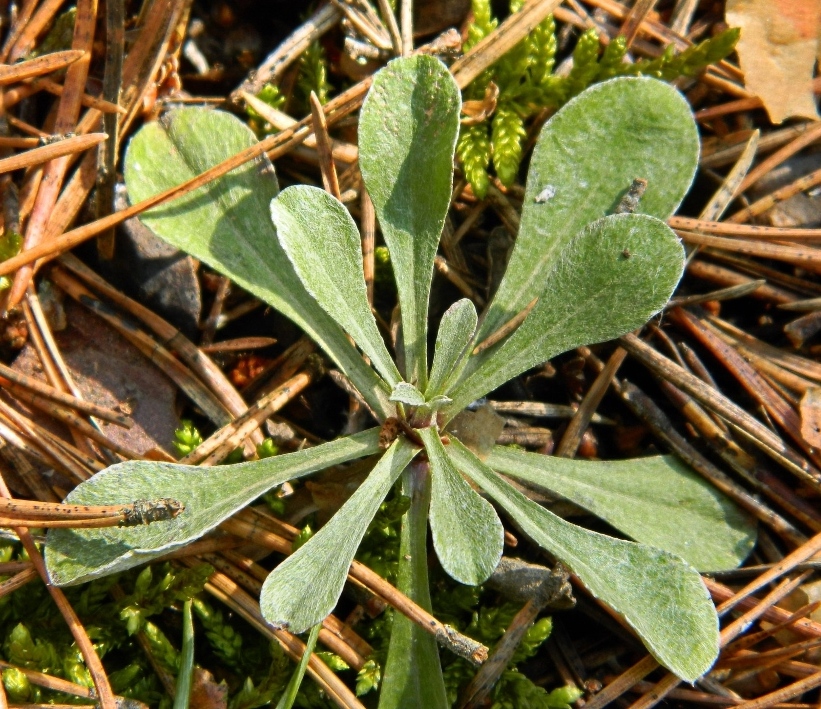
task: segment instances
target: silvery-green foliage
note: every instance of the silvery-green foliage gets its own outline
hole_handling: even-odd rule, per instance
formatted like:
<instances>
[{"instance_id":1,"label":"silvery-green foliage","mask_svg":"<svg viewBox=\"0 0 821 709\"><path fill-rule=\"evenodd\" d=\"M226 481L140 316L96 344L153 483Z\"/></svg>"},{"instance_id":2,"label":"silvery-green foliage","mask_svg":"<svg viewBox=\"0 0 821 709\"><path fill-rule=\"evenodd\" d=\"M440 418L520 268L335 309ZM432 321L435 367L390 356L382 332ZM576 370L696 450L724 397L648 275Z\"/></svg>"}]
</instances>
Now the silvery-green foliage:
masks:
<instances>
[{"instance_id":1,"label":"silvery-green foliage","mask_svg":"<svg viewBox=\"0 0 821 709\"><path fill-rule=\"evenodd\" d=\"M173 495L186 505L179 518L140 529L56 531L50 535L45 559L54 582L74 583L150 560L205 533L270 487L316 470L380 452L371 474L328 524L269 574L259 603L267 620L298 632L316 624L334 608L356 548L380 503L398 479L413 502L403 522L398 587L426 609L430 607L425 555L428 520L441 566L456 580L477 585L489 576L501 556L503 527L489 496L524 534L568 566L598 598L622 615L662 664L689 681L707 672L718 652L717 614L696 570L738 565L749 550L755 533L749 520L710 486L670 459L650 458L615 464L572 461L498 448L483 462L446 430L447 423L468 404L531 367L569 348L613 338L640 327L667 303L683 271L683 248L664 222L682 200L695 172L699 143L687 103L674 89L656 80L629 78L601 83L568 103L543 128L531 161L520 232L503 281L481 319L470 300L457 301L441 319L430 369L427 356L428 304L435 255L450 200L453 156L460 107L458 88L444 65L429 56L395 60L377 74L360 116L360 166L391 256L401 309L402 353L392 358L378 330L366 297L357 227L342 205L318 189L296 185L278 194L270 163L258 159L178 201L151 210L143 220L165 240L196 255L291 318L321 345L381 418L403 418L396 441L384 452L379 450L377 429L303 451L251 463L202 470L145 461L123 463L76 487L70 502L107 503ZM128 150L125 169L131 199L139 201L201 172L252 144L248 129L227 113L181 108L137 133ZM444 688L433 638L397 614L379 707L444 706ZM624 541L591 532L557 517L510 486L497 471L553 492L602 517L634 541ZM638 176L650 183L637 214L612 214L621 197ZM519 327L488 348L475 348L535 300Z\"/></svg>"}]
</instances>

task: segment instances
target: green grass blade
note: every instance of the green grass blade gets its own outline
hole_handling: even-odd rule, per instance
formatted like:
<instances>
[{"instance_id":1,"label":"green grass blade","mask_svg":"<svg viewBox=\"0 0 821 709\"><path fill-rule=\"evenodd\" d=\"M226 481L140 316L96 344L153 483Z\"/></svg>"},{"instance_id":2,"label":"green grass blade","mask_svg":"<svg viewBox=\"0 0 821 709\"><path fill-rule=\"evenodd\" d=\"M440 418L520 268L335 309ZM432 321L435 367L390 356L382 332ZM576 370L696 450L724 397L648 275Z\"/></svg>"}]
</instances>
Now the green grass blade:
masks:
<instances>
[{"instance_id":1,"label":"green grass blade","mask_svg":"<svg viewBox=\"0 0 821 709\"><path fill-rule=\"evenodd\" d=\"M174 698L174 709L189 709L194 667L194 630L192 608L192 599L184 601L182 615L183 619L182 640L180 670L177 677L176 688L176 694Z\"/></svg>"},{"instance_id":2,"label":"green grass blade","mask_svg":"<svg viewBox=\"0 0 821 709\"><path fill-rule=\"evenodd\" d=\"M291 709L295 701L307 668L311 655L314 651L322 625L319 623L311 628L304 652L282 696L277 704L276 709Z\"/></svg>"}]
</instances>

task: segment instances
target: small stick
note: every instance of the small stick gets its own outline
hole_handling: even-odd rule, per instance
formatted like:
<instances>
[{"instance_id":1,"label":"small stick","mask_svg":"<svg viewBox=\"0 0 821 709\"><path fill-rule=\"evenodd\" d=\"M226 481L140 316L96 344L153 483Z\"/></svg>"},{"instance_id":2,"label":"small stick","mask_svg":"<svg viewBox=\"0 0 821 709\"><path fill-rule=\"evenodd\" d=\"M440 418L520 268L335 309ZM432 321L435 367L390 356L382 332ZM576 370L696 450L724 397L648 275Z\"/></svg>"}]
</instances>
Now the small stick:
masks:
<instances>
[{"instance_id":1,"label":"small stick","mask_svg":"<svg viewBox=\"0 0 821 709\"><path fill-rule=\"evenodd\" d=\"M413 50L413 0L401 0L400 5L400 16L401 56L410 56Z\"/></svg>"},{"instance_id":2,"label":"small stick","mask_svg":"<svg viewBox=\"0 0 821 709\"><path fill-rule=\"evenodd\" d=\"M821 169L812 172L777 190L730 216L725 221L729 223L740 224L764 213L779 203L784 201L821 183Z\"/></svg>"},{"instance_id":3,"label":"small stick","mask_svg":"<svg viewBox=\"0 0 821 709\"><path fill-rule=\"evenodd\" d=\"M27 389L46 399L59 403L67 407L105 420L124 428L132 428L133 420L126 416L92 403L64 393L32 377L20 373L0 362L0 384L8 388L17 387L18 391Z\"/></svg>"},{"instance_id":4,"label":"small stick","mask_svg":"<svg viewBox=\"0 0 821 709\"><path fill-rule=\"evenodd\" d=\"M538 296L529 303L521 311L484 340L473 348L472 354L476 355L498 343L510 334L521 325L533 309L538 301Z\"/></svg>"},{"instance_id":5,"label":"small stick","mask_svg":"<svg viewBox=\"0 0 821 709\"><path fill-rule=\"evenodd\" d=\"M402 38L395 14L388 1L389 0L378 0L379 9L389 34L393 51L396 56L402 56Z\"/></svg>"},{"instance_id":6,"label":"small stick","mask_svg":"<svg viewBox=\"0 0 821 709\"><path fill-rule=\"evenodd\" d=\"M363 274L365 281L368 302L373 309L375 268L375 258L374 254L376 227L376 222L374 206L364 185L361 191L361 237L363 265Z\"/></svg>"},{"instance_id":7,"label":"small stick","mask_svg":"<svg viewBox=\"0 0 821 709\"><path fill-rule=\"evenodd\" d=\"M103 95L105 99L115 105L119 104L122 87L123 73L125 21L124 0L106 0L106 48L103 84ZM117 177L116 172L116 165L119 149L119 115L108 113L103 115L103 129L108 136L104 146L98 154L97 201L97 219L106 216L114 211L114 188ZM115 231L111 228L97 237L97 253L101 260L107 261L113 259L115 246Z\"/></svg>"},{"instance_id":8,"label":"small stick","mask_svg":"<svg viewBox=\"0 0 821 709\"><path fill-rule=\"evenodd\" d=\"M108 136L104 133L92 133L85 135L80 135L72 137L9 157L0 160L0 174L28 167L45 163L57 158L82 152L102 143Z\"/></svg>"},{"instance_id":9,"label":"small stick","mask_svg":"<svg viewBox=\"0 0 821 709\"><path fill-rule=\"evenodd\" d=\"M14 64L0 64L0 86L4 86L15 82L19 82L56 71L66 67L85 56L85 51L70 49L48 54Z\"/></svg>"},{"instance_id":10,"label":"small stick","mask_svg":"<svg viewBox=\"0 0 821 709\"><path fill-rule=\"evenodd\" d=\"M582 438L590 423L594 414L627 354L625 350L619 347L612 354L605 367L598 375L589 389L577 411L571 420L562 438L553 454L559 457L574 458L582 439Z\"/></svg>"},{"instance_id":11,"label":"small stick","mask_svg":"<svg viewBox=\"0 0 821 709\"><path fill-rule=\"evenodd\" d=\"M311 112L314 134L316 138L320 169L325 190L338 200L342 199L335 165L333 159L331 141L328 133L326 120L322 105L313 90L310 95Z\"/></svg>"},{"instance_id":12,"label":"small stick","mask_svg":"<svg viewBox=\"0 0 821 709\"><path fill-rule=\"evenodd\" d=\"M750 294L756 291L767 283L766 279L756 279L714 291L709 293L675 297L668 304L666 308L684 307L699 304L710 301L722 301L742 297Z\"/></svg>"},{"instance_id":13,"label":"small stick","mask_svg":"<svg viewBox=\"0 0 821 709\"><path fill-rule=\"evenodd\" d=\"M4 48L4 54L8 55L8 63L13 63L29 53L34 47L37 39L52 21L63 4L60 0L46 0L40 4L37 10L24 25L20 27L19 33L15 39L13 45L9 45L8 40Z\"/></svg>"}]
</instances>

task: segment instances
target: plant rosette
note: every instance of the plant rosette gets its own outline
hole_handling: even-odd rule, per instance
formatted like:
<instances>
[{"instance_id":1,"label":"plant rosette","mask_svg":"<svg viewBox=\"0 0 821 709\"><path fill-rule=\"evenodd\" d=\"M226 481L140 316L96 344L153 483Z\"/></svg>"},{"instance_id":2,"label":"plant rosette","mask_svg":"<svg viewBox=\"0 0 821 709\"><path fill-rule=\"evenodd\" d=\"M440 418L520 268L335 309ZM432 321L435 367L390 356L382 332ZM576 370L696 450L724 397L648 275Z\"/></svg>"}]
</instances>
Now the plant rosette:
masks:
<instances>
[{"instance_id":1,"label":"plant rosette","mask_svg":"<svg viewBox=\"0 0 821 709\"><path fill-rule=\"evenodd\" d=\"M698 161L698 137L688 104L671 86L650 78L619 78L595 85L565 105L544 126L531 160L519 233L502 282L480 319L471 300L454 302L441 319L430 366L427 352L429 300L435 257L451 197L454 149L459 126L460 92L446 67L435 58L419 56L394 60L376 75L359 117L360 169L391 256L401 313L401 339L396 358L388 351L367 301L358 228L344 206L320 188L296 185L279 192L272 166L264 156L179 199L146 212L142 220L163 239L210 265L293 320L325 350L382 423L396 418L396 439L380 449L380 427L293 453L212 469L139 460L114 465L75 488L66 501L98 505L170 496L186 506L175 519L136 528L50 531L45 553L51 580L60 585L74 584L150 561L196 540L274 486L365 456L379 456L365 481L319 531L271 571L262 589L259 608L271 624L300 633L322 621L334 609L359 543L386 495L397 483L412 502L403 518L397 587L429 609L426 538L429 529L443 570L462 584L482 584L494 570L502 554L503 530L497 508L527 537L567 566L590 592L620 615L662 665L689 682L708 671L718 654L718 617L698 571L736 567L750 550L756 533L748 517L685 466L668 456L604 463L567 460L497 446L482 460L447 425L470 404L529 369L569 349L615 338L640 327L667 304L684 270L684 250L665 222L689 189ZM255 143L253 133L235 117L217 111L183 107L142 128L129 145L124 171L130 196L135 203L189 179ZM379 706L446 706L434 637L396 613ZM633 541L612 538L572 524L525 497L498 473L551 491L598 515ZM612 213L637 176L648 181L637 213ZM501 330L508 333L489 347L476 347ZM517 327L503 329L524 310L528 313Z\"/></svg>"}]
</instances>

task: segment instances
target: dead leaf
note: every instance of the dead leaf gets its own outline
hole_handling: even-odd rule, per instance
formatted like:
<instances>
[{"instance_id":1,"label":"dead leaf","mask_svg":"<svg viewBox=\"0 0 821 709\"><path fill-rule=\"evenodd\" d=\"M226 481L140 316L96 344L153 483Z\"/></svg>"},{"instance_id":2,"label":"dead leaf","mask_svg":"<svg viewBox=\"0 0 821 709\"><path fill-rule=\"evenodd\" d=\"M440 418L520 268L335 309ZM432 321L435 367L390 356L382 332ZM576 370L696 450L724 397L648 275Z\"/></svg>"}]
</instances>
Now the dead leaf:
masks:
<instances>
[{"instance_id":1,"label":"dead leaf","mask_svg":"<svg viewBox=\"0 0 821 709\"><path fill-rule=\"evenodd\" d=\"M195 667L190 699L190 706L200 709L227 709L228 703L228 688L225 682L216 683L211 673L199 667Z\"/></svg>"},{"instance_id":2,"label":"dead leaf","mask_svg":"<svg viewBox=\"0 0 821 709\"><path fill-rule=\"evenodd\" d=\"M812 87L813 71L818 51L819 24L821 24L821 4L816 0L726 0L726 22L731 26L741 28L741 37L737 49L747 88L761 99L773 123L780 123L787 118L797 116L819 119Z\"/></svg>"},{"instance_id":3,"label":"dead leaf","mask_svg":"<svg viewBox=\"0 0 821 709\"><path fill-rule=\"evenodd\" d=\"M821 388L815 387L807 390L801 400L800 405L801 427L801 435L811 446L821 448Z\"/></svg>"},{"instance_id":4,"label":"dead leaf","mask_svg":"<svg viewBox=\"0 0 821 709\"><path fill-rule=\"evenodd\" d=\"M480 459L484 459L488 456L505 426L505 419L494 411L490 405L484 404L475 411L466 410L457 415L449 425L448 430L458 437L459 441L474 452Z\"/></svg>"}]
</instances>

